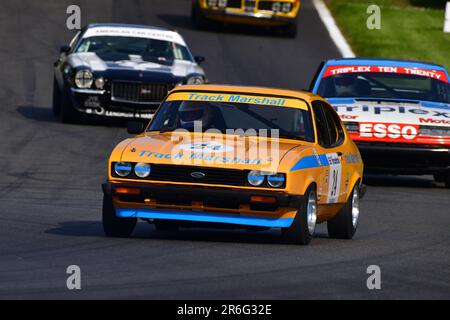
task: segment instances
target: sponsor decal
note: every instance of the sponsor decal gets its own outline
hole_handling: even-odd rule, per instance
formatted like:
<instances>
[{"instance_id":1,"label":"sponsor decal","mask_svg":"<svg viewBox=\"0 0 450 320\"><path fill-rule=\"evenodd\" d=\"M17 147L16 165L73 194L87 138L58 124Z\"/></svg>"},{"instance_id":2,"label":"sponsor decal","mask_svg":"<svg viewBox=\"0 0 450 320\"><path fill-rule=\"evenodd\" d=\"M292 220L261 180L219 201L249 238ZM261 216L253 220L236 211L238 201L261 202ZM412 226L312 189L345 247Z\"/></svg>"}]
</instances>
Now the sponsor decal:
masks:
<instances>
[{"instance_id":1,"label":"sponsor decal","mask_svg":"<svg viewBox=\"0 0 450 320\"><path fill-rule=\"evenodd\" d=\"M206 142L192 143L181 145L180 144L179 149L193 152L212 153L225 153L234 151L234 147L217 142L213 141L210 141Z\"/></svg>"},{"instance_id":2,"label":"sponsor decal","mask_svg":"<svg viewBox=\"0 0 450 320\"><path fill-rule=\"evenodd\" d=\"M358 73L394 73L399 74L414 75L431 78L445 82L449 83L449 81L445 72L441 70L436 70L420 68L406 67L379 66L378 66L330 66L326 68L322 78L325 78L341 74Z\"/></svg>"},{"instance_id":3,"label":"sponsor decal","mask_svg":"<svg viewBox=\"0 0 450 320\"><path fill-rule=\"evenodd\" d=\"M187 93L177 92L172 94L168 97L166 101L198 101L213 102L236 103L249 104L264 105L280 107L286 107L299 108L304 110L308 110L306 103L298 99L277 98L264 96L256 96L236 94L228 94L206 93Z\"/></svg>"},{"instance_id":4,"label":"sponsor decal","mask_svg":"<svg viewBox=\"0 0 450 320\"><path fill-rule=\"evenodd\" d=\"M424 108L419 108L402 106L394 107L383 105L372 106L366 105L348 105L342 104L340 105L335 105L333 106L338 113L345 112L349 113L358 112L370 113L376 115L388 115L391 113L395 113L407 115L427 116L434 117L440 117L445 118L450 120L450 112L434 110L428 110Z\"/></svg>"},{"instance_id":5,"label":"sponsor decal","mask_svg":"<svg viewBox=\"0 0 450 320\"><path fill-rule=\"evenodd\" d=\"M340 193L340 189L342 173L342 166L339 157L336 153L331 154L327 154L326 156L328 160L330 171L330 176L328 186L328 192L327 203L337 203Z\"/></svg>"},{"instance_id":6,"label":"sponsor decal","mask_svg":"<svg viewBox=\"0 0 450 320\"><path fill-rule=\"evenodd\" d=\"M98 27L89 28L83 36L83 38L87 38L97 36L115 36L132 37L152 39L159 40L163 40L176 43L185 46L185 42L181 36L175 32L171 31L153 29L125 27L115 27L104 26Z\"/></svg>"},{"instance_id":7,"label":"sponsor decal","mask_svg":"<svg viewBox=\"0 0 450 320\"><path fill-rule=\"evenodd\" d=\"M355 164L359 163L359 156L357 154L349 153L344 155L344 158L347 164Z\"/></svg>"},{"instance_id":8,"label":"sponsor decal","mask_svg":"<svg viewBox=\"0 0 450 320\"><path fill-rule=\"evenodd\" d=\"M140 150L139 157L151 158L158 159L164 159L176 161L182 163L188 163L193 161L197 161L208 162L218 164L244 164L261 165L265 165L273 161L271 158L249 158L234 156L229 157L225 156L217 156L213 154L209 153L205 153L197 152L187 154L183 153L163 153L146 150Z\"/></svg>"},{"instance_id":9,"label":"sponsor decal","mask_svg":"<svg viewBox=\"0 0 450 320\"><path fill-rule=\"evenodd\" d=\"M354 120L358 118L358 116L350 115L349 115L344 114L340 115L341 119L346 120Z\"/></svg>"},{"instance_id":10,"label":"sponsor decal","mask_svg":"<svg viewBox=\"0 0 450 320\"><path fill-rule=\"evenodd\" d=\"M410 141L416 139L418 134L419 126L415 125L398 124L384 123L359 123L359 137L363 140L380 140L384 141L389 140L404 141Z\"/></svg>"},{"instance_id":11,"label":"sponsor decal","mask_svg":"<svg viewBox=\"0 0 450 320\"><path fill-rule=\"evenodd\" d=\"M435 124L450 125L450 120L441 120L429 118L419 118L419 122L421 123L430 124Z\"/></svg>"},{"instance_id":12,"label":"sponsor decal","mask_svg":"<svg viewBox=\"0 0 450 320\"><path fill-rule=\"evenodd\" d=\"M113 117L129 118L144 119L152 119L153 115L154 114L146 113L136 113L128 112L110 111L106 110L101 107L96 107L98 108L86 108L85 111L86 114L92 114L100 116Z\"/></svg>"}]
</instances>

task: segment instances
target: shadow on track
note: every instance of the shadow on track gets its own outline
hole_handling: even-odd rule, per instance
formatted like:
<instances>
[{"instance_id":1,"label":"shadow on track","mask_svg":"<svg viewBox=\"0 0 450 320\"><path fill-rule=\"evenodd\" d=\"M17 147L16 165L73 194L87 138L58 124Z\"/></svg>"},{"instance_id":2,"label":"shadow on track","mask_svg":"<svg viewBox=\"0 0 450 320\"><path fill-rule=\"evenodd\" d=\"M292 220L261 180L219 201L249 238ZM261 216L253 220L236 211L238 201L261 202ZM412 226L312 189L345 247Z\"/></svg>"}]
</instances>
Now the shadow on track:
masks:
<instances>
[{"instance_id":1,"label":"shadow on track","mask_svg":"<svg viewBox=\"0 0 450 320\"><path fill-rule=\"evenodd\" d=\"M201 228L181 229L176 232L164 232L155 230L153 226L142 222L138 223L134 232L130 239L143 240L161 240L180 241L213 242L245 244L280 245L280 244L297 246L294 244L290 244L283 238L278 230L272 230L257 232L247 232L242 230L212 229ZM73 237L99 237L109 239L104 235L101 221L67 221L59 223L59 227L46 230L44 233L62 236ZM314 237L317 239L328 239L327 235L323 233L316 233Z\"/></svg>"},{"instance_id":2,"label":"shadow on track","mask_svg":"<svg viewBox=\"0 0 450 320\"><path fill-rule=\"evenodd\" d=\"M50 107L34 106L18 106L16 109L18 113L27 119L42 122L48 122L59 123L62 125L66 125L62 123L54 116ZM126 130L128 120L129 121L133 121L132 119L110 118L98 117L92 116L87 117L82 117L79 123L74 123L81 126L86 125L95 126L112 127L123 128ZM147 125L148 121L146 120L144 125Z\"/></svg>"}]
</instances>

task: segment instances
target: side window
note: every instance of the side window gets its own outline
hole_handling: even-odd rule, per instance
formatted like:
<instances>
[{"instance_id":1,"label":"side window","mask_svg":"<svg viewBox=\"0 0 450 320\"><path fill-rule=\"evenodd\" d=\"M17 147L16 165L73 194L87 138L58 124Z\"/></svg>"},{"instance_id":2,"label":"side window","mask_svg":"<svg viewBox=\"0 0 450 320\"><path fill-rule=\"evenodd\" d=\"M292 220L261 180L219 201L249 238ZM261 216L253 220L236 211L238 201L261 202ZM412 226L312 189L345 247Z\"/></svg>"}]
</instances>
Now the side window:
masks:
<instances>
[{"instance_id":1,"label":"side window","mask_svg":"<svg viewBox=\"0 0 450 320\"><path fill-rule=\"evenodd\" d=\"M330 146L338 146L344 141L345 137L344 131L341 125L341 123L339 117L336 113L332 108L331 106L322 103L323 109L328 126L329 130L330 138Z\"/></svg>"},{"instance_id":2,"label":"side window","mask_svg":"<svg viewBox=\"0 0 450 320\"><path fill-rule=\"evenodd\" d=\"M323 112L323 107L321 102L319 101L314 101L312 104L316 126L318 141L319 145L323 146L324 147L329 147L330 145L330 137L328 133L328 129L327 122L325 116Z\"/></svg>"}]
</instances>

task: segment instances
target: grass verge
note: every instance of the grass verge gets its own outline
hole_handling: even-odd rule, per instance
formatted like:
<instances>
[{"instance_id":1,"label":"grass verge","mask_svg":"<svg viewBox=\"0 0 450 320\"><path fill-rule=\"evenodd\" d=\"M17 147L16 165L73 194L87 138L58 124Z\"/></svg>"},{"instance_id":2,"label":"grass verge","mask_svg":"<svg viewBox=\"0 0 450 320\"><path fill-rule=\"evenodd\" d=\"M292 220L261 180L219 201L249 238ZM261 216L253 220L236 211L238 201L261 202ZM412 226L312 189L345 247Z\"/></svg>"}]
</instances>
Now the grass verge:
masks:
<instances>
[{"instance_id":1,"label":"grass verge","mask_svg":"<svg viewBox=\"0 0 450 320\"><path fill-rule=\"evenodd\" d=\"M438 3L444 4L442 0L428 2L434 8L427 8L422 6L424 1L404 0L376 0L372 1L358 0L325 0L327 5L335 18L338 25L357 56L416 60L425 61L441 64L450 70L450 34L443 33L444 17L444 9L439 9ZM371 30L367 28L367 20L369 16L366 9L372 4L378 4L381 9L381 30Z\"/></svg>"}]
</instances>

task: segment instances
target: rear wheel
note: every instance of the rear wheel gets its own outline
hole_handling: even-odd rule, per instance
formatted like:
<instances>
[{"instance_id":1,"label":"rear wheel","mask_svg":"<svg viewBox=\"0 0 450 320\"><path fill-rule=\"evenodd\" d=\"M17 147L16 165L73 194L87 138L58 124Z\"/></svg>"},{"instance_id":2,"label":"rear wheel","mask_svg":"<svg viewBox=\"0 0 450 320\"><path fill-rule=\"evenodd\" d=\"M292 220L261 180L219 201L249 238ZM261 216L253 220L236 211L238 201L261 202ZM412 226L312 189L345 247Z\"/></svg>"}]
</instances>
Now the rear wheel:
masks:
<instances>
[{"instance_id":1,"label":"rear wheel","mask_svg":"<svg viewBox=\"0 0 450 320\"><path fill-rule=\"evenodd\" d=\"M305 194L305 199L304 203L300 209L297 213L295 218L291 226L287 228L282 229L283 234L289 242L298 244L303 245L308 245L312 240L317 220L317 199L316 192L314 186L310 186L307 190Z\"/></svg>"},{"instance_id":2,"label":"rear wheel","mask_svg":"<svg viewBox=\"0 0 450 320\"><path fill-rule=\"evenodd\" d=\"M207 25L207 23L206 19L196 3L192 5L191 14L191 20L194 25L197 29L206 29Z\"/></svg>"},{"instance_id":3,"label":"rear wheel","mask_svg":"<svg viewBox=\"0 0 450 320\"><path fill-rule=\"evenodd\" d=\"M133 231L137 222L137 218L120 218L116 216L116 213L110 196L104 195L103 204L103 211L102 218L103 228L106 235L110 237L129 237Z\"/></svg>"},{"instance_id":4,"label":"rear wheel","mask_svg":"<svg viewBox=\"0 0 450 320\"><path fill-rule=\"evenodd\" d=\"M342 239L351 239L354 235L357 229L360 211L360 199L359 188L356 184L351 194L345 205L337 215L327 222L327 226L329 237L333 238Z\"/></svg>"}]
</instances>

